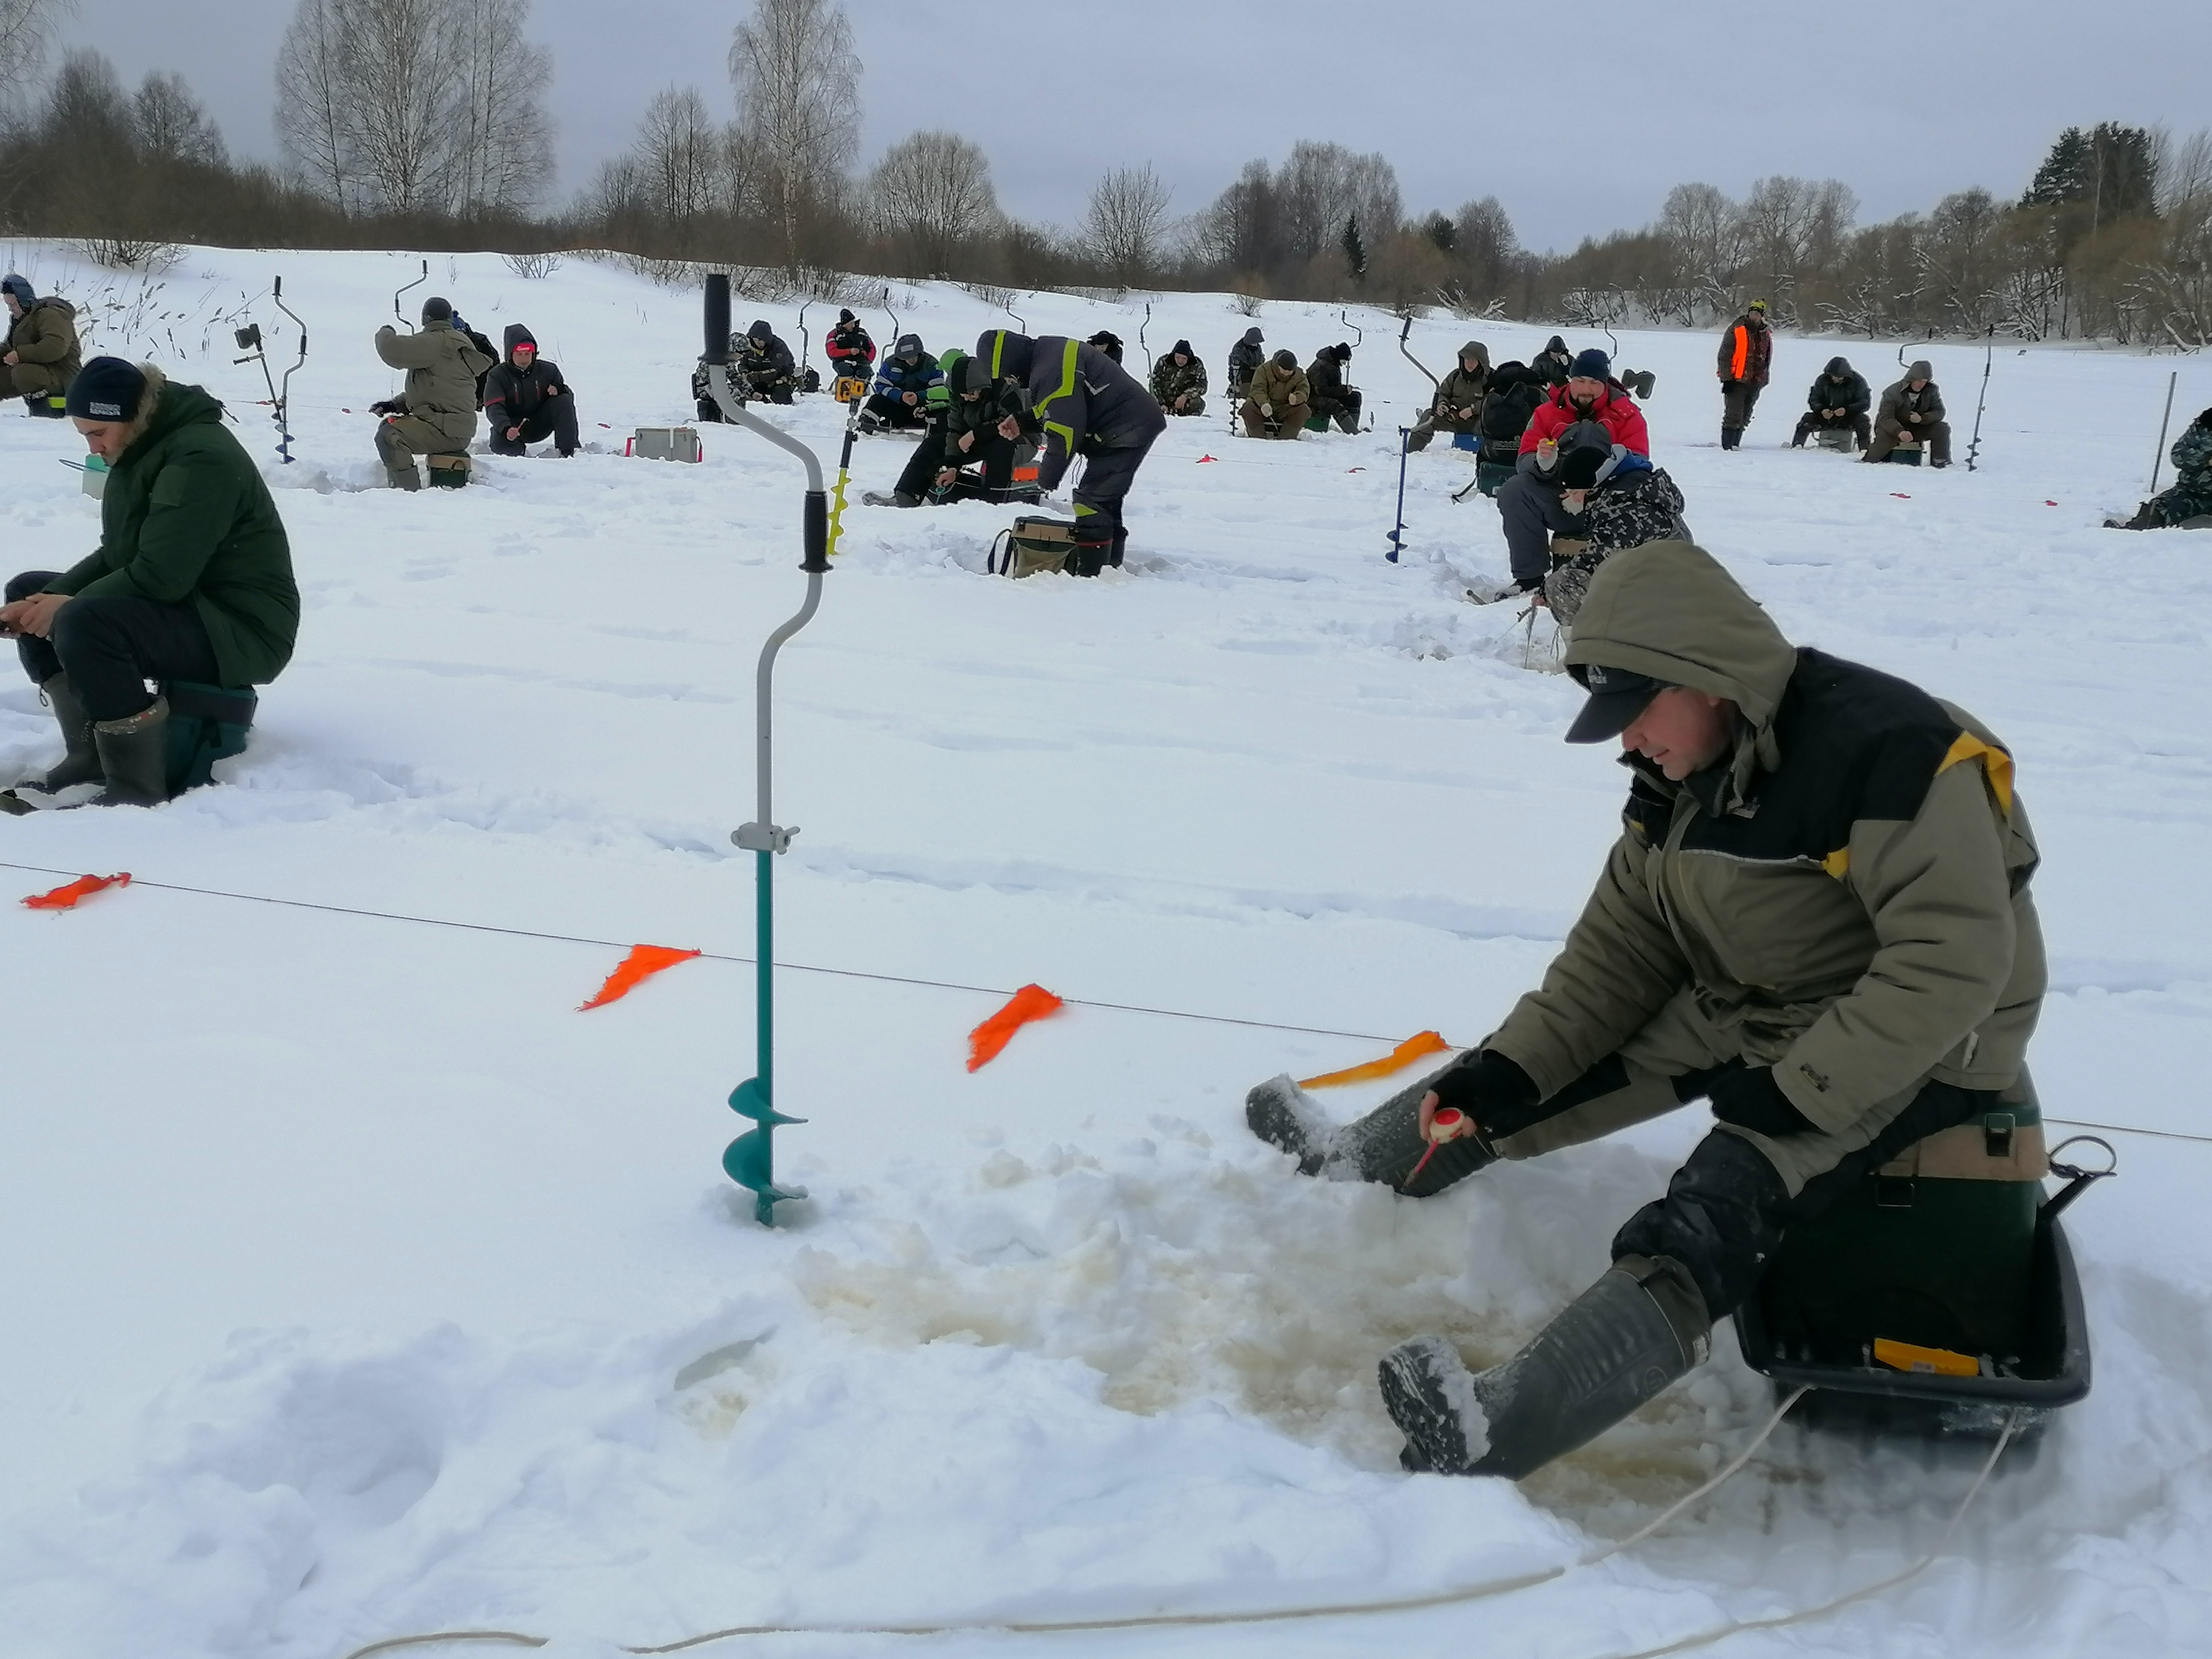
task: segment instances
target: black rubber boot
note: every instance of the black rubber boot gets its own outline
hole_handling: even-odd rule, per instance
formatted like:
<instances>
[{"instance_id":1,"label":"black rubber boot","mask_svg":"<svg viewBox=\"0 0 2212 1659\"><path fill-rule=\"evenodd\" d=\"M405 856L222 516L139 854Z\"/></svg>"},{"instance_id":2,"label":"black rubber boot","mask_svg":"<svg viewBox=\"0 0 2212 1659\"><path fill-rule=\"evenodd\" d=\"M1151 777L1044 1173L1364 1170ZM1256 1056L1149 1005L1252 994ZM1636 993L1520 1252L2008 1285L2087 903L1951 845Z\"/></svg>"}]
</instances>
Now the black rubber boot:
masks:
<instances>
[{"instance_id":1,"label":"black rubber boot","mask_svg":"<svg viewBox=\"0 0 2212 1659\"><path fill-rule=\"evenodd\" d=\"M170 711L166 698L158 698L148 709L121 720L94 723L92 729L106 786L92 805L152 806L167 801L167 726Z\"/></svg>"},{"instance_id":2,"label":"black rubber boot","mask_svg":"<svg viewBox=\"0 0 2212 1659\"><path fill-rule=\"evenodd\" d=\"M1440 1073L1429 1073L1361 1118L1340 1127L1331 1124L1316 1103L1286 1074L1255 1087L1247 1095L1247 1123L1260 1139L1297 1158L1301 1174L1341 1181L1364 1181L1389 1185L1411 1196L1428 1196L1495 1162L1497 1154L1488 1144L1472 1135L1439 1145L1416 1181L1411 1175L1430 1147L1419 1127L1419 1103Z\"/></svg>"},{"instance_id":3,"label":"black rubber boot","mask_svg":"<svg viewBox=\"0 0 2212 1659\"><path fill-rule=\"evenodd\" d=\"M2130 530L2145 530L2160 526L2147 503L2139 507L2135 515L2130 520L2107 519L2105 522L2106 527Z\"/></svg>"},{"instance_id":4,"label":"black rubber boot","mask_svg":"<svg viewBox=\"0 0 2212 1659\"><path fill-rule=\"evenodd\" d=\"M1741 441L1741 429L1723 427L1721 433L1721 447L1723 451L1733 451L1738 448Z\"/></svg>"},{"instance_id":5,"label":"black rubber boot","mask_svg":"<svg viewBox=\"0 0 2212 1659\"><path fill-rule=\"evenodd\" d=\"M66 745L65 758L40 779L28 780L16 787L52 794L81 784L100 781L104 775L90 720L74 692L67 673L53 676L40 687L55 714Z\"/></svg>"},{"instance_id":6,"label":"black rubber boot","mask_svg":"<svg viewBox=\"0 0 2212 1659\"><path fill-rule=\"evenodd\" d=\"M1400 1460L1408 1471L1498 1475L1516 1480L1586 1443L1654 1397L1709 1357L1711 1325L1704 1301L1686 1270L1670 1259L1624 1256L1516 1355L1480 1374L1468 1370L1455 1348L1442 1337L1420 1337L1392 1351L1379 1364L1379 1381L1386 1407L1407 1441Z\"/></svg>"}]
</instances>

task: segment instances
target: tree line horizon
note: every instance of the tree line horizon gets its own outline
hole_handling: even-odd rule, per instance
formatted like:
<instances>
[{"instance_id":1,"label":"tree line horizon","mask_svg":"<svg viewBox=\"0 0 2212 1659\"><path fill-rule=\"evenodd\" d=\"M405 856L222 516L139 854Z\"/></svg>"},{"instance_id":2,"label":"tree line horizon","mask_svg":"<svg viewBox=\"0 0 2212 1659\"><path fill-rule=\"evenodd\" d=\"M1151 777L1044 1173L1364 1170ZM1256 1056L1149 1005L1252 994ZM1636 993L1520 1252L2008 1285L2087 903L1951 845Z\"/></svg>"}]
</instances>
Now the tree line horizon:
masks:
<instances>
[{"instance_id":1,"label":"tree line horizon","mask_svg":"<svg viewBox=\"0 0 2212 1659\"><path fill-rule=\"evenodd\" d=\"M672 279L710 264L753 271L754 286L829 294L852 276L958 282L979 289L1190 290L1447 311L1467 319L1590 327L1712 325L1762 297L1780 327L1845 336L2098 340L2195 350L2212 343L2212 131L2181 137L2115 120L2062 131L2017 198L1976 186L1881 222L1859 223L1857 196L1844 180L1762 177L1741 200L1703 181L1675 185L1650 224L1584 238L1566 253L1525 248L1496 196L1409 212L1389 159L1324 140L1299 141L1281 161L1254 160L1206 206L1180 218L1150 161L1107 170L1072 230L1025 221L1000 209L985 150L950 130L916 131L857 170L863 69L840 0L757 0L732 32L726 65L738 114L717 123L696 86L672 84L650 98L629 144L565 202L552 203L551 54L526 36L531 0L298 0L276 60L280 167L234 158L207 107L179 74L156 70L131 89L97 48L73 47L46 73L58 23L74 0L0 0L0 117L12 138L0 161L0 209L8 233L73 241L111 267L158 269L184 244L501 252L535 276L562 252L605 252Z\"/></svg>"}]
</instances>

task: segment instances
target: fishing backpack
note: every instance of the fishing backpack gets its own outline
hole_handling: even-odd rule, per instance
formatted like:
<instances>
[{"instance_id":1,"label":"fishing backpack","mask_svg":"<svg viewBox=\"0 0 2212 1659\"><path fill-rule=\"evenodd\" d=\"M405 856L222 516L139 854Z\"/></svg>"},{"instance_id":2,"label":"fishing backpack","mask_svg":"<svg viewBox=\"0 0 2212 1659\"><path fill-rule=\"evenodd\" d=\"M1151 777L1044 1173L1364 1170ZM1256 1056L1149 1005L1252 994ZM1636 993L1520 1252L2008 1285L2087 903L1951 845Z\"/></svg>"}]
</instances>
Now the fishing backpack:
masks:
<instances>
[{"instance_id":1,"label":"fishing backpack","mask_svg":"<svg viewBox=\"0 0 2212 1659\"><path fill-rule=\"evenodd\" d=\"M163 684L162 691L168 702L167 774L170 796L210 783L215 763L245 752L258 702L252 687L222 687L191 682L173 681Z\"/></svg>"}]
</instances>

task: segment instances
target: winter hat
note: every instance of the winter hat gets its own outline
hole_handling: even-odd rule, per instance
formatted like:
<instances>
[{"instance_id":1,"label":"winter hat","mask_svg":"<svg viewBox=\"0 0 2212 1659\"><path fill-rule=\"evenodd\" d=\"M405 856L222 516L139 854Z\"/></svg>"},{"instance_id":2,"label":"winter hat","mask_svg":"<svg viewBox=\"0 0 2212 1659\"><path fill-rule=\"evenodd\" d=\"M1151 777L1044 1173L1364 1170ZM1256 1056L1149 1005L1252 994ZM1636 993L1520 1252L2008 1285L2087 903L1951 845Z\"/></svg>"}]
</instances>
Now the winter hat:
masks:
<instances>
[{"instance_id":1,"label":"winter hat","mask_svg":"<svg viewBox=\"0 0 2212 1659\"><path fill-rule=\"evenodd\" d=\"M24 308L27 309L36 301L35 291L28 280L19 274L11 273L0 279L0 290L13 295Z\"/></svg>"},{"instance_id":2,"label":"winter hat","mask_svg":"<svg viewBox=\"0 0 2212 1659\"><path fill-rule=\"evenodd\" d=\"M1171 349L1170 356L1180 355L1194 358L1195 355L1188 339L1178 339Z\"/></svg>"},{"instance_id":3,"label":"winter hat","mask_svg":"<svg viewBox=\"0 0 2212 1659\"><path fill-rule=\"evenodd\" d=\"M1247 330L1243 337L1242 343L1253 344L1263 343L1264 336L1261 328L1255 325Z\"/></svg>"},{"instance_id":4,"label":"winter hat","mask_svg":"<svg viewBox=\"0 0 2212 1659\"><path fill-rule=\"evenodd\" d=\"M66 398L67 413L76 419L106 422L127 422L136 418L148 381L141 368L114 356L100 356L84 364L71 383Z\"/></svg>"},{"instance_id":5,"label":"winter hat","mask_svg":"<svg viewBox=\"0 0 2212 1659\"><path fill-rule=\"evenodd\" d=\"M453 308L448 299L433 295L423 301L420 318L423 323L438 322L451 322L453 318Z\"/></svg>"},{"instance_id":6,"label":"winter hat","mask_svg":"<svg viewBox=\"0 0 2212 1659\"><path fill-rule=\"evenodd\" d=\"M1085 343L1103 351L1117 362L1121 361L1124 344L1120 337L1110 331L1102 330L1088 338Z\"/></svg>"},{"instance_id":7,"label":"winter hat","mask_svg":"<svg viewBox=\"0 0 2212 1659\"><path fill-rule=\"evenodd\" d=\"M1838 356L1831 359L1824 372L1830 376L1840 378L1852 373L1850 366L1844 357Z\"/></svg>"},{"instance_id":8,"label":"winter hat","mask_svg":"<svg viewBox=\"0 0 2212 1659\"><path fill-rule=\"evenodd\" d=\"M1909 381L1917 380L1932 381L1932 365L1929 360L1916 360L1911 365L1905 378Z\"/></svg>"},{"instance_id":9,"label":"winter hat","mask_svg":"<svg viewBox=\"0 0 2212 1659\"><path fill-rule=\"evenodd\" d=\"M918 335L909 333L899 337L895 345L893 355L898 358L918 360L923 354L923 344Z\"/></svg>"},{"instance_id":10,"label":"winter hat","mask_svg":"<svg viewBox=\"0 0 2212 1659\"><path fill-rule=\"evenodd\" d=\"M1348 361L1352 354L1352 347L1348 343L1339 342L1334 348L1335 354L1340 363Z\"/></svg>"},{"instance_id":11,"label":"winter hat","mask_svg":"<svg viewBox=\"0 0 2212 1659\"><path fill-rule=\"evenodd\" d=\"M1293 369L1297 367L1297 360L1294 353L1288 347L1278 350L1273 354L1272 361L1279 368Z\"/></svg>"},{"instance_id":12,"label":"winter hat","mask_svg":"<svg viewBox=\"0 0 2212 1659\"><path fill-rule=\"evenodd\" d=\"M1611 447L1582 443L1569 451L1559 465L1559 481L1564 488L1577 489L1589 489L1598 482L1600 471L1611 459Z\"/></svg>"},{"instance_id":13,"label":"winter hat","mask_svg":"<svg viewBox=\"0 0 2212 1659\"><path fill-rule=\"evenodd\" d=\"M1571 378L1586 378L1605 382L1612 379L1609 358L1605 352L1595 347L1585 349L1574 357L1570 372Z\"/></svg>"},{"instance_id":14,"label":"winter hat","mask_svg":"<svg viewBox=\"0 0 2212 1659\"><path fill-rule=\"evenodd\" d=\"M854 324L856 320L854 313L848 309L841 309L838 320L841 325L848 325Z\"/></svg>"},{"instance_id":15,"label":"winter hat","mask_svg":"<svg viewBox=\"0 0 2212 1659\"><path fill-rule=\"evenodd\" d=\"M2212 407L2209 407L2197 417L2197 424L2212 429Z\"/></svg>"}]
</instances>

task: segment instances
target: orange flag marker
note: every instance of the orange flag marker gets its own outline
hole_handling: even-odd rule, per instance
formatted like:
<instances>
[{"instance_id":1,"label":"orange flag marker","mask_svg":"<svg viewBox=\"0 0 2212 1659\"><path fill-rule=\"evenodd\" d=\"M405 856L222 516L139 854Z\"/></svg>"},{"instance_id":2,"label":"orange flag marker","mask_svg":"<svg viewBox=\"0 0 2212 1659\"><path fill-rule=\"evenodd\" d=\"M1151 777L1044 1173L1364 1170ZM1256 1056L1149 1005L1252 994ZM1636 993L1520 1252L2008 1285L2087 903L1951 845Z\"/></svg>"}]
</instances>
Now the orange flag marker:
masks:
<instances>
[{"instance_id":1,"label":"orange flag marker","mask_svg":"<svg viewBox=\"0 0 2212 1659\"><path fill-rule=\"evenodd\" d=\"M1064 1006L1062 999L1033 982L1019 988L999 1011L974 1029L969 1035L970 1050L966 1069L972 1073L999 1055L1021 1025L1056 1014Z\"/></svg>"},{"instance_id":2,"label":"orange flag marker","mask_svg":"<svg viewBox=\"0 0 2212 1659\"><path fill-rule=\"evenodd\" d=\"M1340 1086L1388 1076L1407 1067L1424 1056L1448 1050L1451 1046L1436 1030L1425 1030L1401 1043L1387 1057L1349 1068L1301 1080L1298 1086L1304 1088Z\"/></svg>"},{"instance_id":3,"label":"orange flag marker","mask_svg":"<svg viewBox=\"0 0 2212 1659\"><path fill-rule=\"evenodd\" d=\"M86 875L65 885L44 893L24 897L21 902L24 906L36 909L63 910L74 908L82 899L105 889L128 885L132 878L128 872L108 877Z\"/></svg>"},{"instance_id":4,"label":"orange flag marker","mask_svg":"<svg viewBox=\"0 0 2212 1659\"><path fill-rule=\"evenodd\" d=\"M645 980L682 962L699 957L702 951L647 945L634 945L622 963L607 978L597 994L577 1009L582 1012L599 1007L621 999Z\"/></svg>"}]
</instances>

